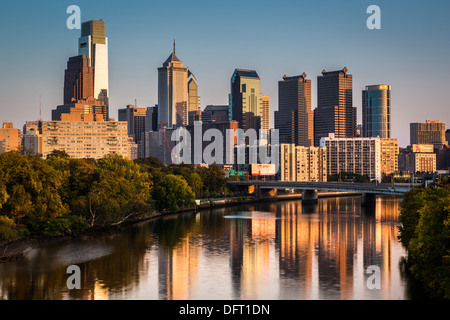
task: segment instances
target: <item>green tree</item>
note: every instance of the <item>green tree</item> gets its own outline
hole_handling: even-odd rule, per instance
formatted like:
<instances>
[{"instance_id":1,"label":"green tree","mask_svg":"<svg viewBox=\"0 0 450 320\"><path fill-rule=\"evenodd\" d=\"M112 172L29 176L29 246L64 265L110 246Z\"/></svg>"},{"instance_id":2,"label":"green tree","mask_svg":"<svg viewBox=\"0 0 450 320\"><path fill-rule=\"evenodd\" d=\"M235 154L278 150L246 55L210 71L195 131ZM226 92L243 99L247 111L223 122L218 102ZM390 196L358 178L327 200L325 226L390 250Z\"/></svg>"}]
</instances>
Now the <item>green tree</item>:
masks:
<instances>
[{"instance_id":1,"label":"green tree","mask_svg":"<svg viewBox=\"0 0 450 320\"><path fill-rule=\"evenodd\" d=\"M155 209L161 212L170 211L177 211L181 209L196 206L194 201L195 195L191 188L183 177L177 175L167 174L155 187L153 193L153 198L155 202Z\"/></svg>"},{"instance_id":2,"label":"green tree","mask_svg":"<svg viewBox=\"0 0 450 320\"><path fill-rule=\"evenodd\" d=\"M401 223L400 232L400 238L402 242L408 250L408 262L410 266L411 273L422 283L431 298L440 299L450 299L450 191L448 181L443 184L434 184L426 188L416 188L405 194L401 204L400 219Z\"/></svg>"},{"instance_id":3,"label":"green tree","mask_svg":"<svg viewBox=\"0 0 450 320\"><path fill-rule=\"evenodd\" d=\"M63 202L59 194L59 190L62 186L63 180L61 173L49 166L40 158L33 156L24 156L17 152L10 152L0 155L0 174L3 184L0 188L0 201L3 201L0 214L13 218L19 224L22 218L33 219L41 219L61 217L68 213L68 208Z\"/></svg>"},{"instance_id":4,"label":"green tree","mask_svg":"<svg viewBox=\"0 0 450 320\"><path fill-rule=\"evenodd\" d=\"M133 217L137 216L150 210L150 203L152 187L152 183L148 178L147 172L141 170L139 165L118 155L108 155L98 161L98 167L96 168L98 175L98 180L94 182L86 200L91 223L91 227L97 223L118 225Z\"/></svg>"}]
</instances>

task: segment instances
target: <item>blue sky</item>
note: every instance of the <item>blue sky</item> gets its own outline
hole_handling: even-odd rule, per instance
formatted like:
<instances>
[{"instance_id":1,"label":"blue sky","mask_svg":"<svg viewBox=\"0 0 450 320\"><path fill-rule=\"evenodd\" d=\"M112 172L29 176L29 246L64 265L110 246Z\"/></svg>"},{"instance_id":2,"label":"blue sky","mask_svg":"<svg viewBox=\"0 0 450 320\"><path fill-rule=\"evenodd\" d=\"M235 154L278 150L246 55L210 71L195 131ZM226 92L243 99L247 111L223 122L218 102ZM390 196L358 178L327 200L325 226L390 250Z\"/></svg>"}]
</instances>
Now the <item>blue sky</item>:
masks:
<instances>
[{"instance_id":1,"label":"blue sky","mask_svg":"<svg viewBox=\"0 0 450 320\"><path fill-rule=\"evenodd\" d=\"M392 136L399 139L401 147L409 144L409 123L434 119L444 121L450 128L450 1L363 0L271 1L236 0L108 1L103 0L87 1L32 1L0 0L0 121L10 121L21 129L26 120L36 120L39 116L39 96L42 95L42 114L44 120L51 118L51 109L62 103L64 70L69 57L77 55L77 45L80 31L66 29L67 7L73 4L81 7L82 21L105 19L109 42L110 76L110 115L117 118L117 110L137 100L140 107L151 106L157 103L157 70L171 53L173 38L177 43L177 55L198 79L202 108L209 104L227 104L231 76L235 68L256 69L261 78L262 93L270 96L272 112L278 108L278 81L285 75L296 75L305 72L312 81L313 109L316 105L317 76L324 70L337 70L346 66L354 79L354 106L358 108L359 124L361 117L361 92L367 84L392 84ZM368 30L366 8L373 3L381 8L381 30Z\"/></svg>"}]
</instances>

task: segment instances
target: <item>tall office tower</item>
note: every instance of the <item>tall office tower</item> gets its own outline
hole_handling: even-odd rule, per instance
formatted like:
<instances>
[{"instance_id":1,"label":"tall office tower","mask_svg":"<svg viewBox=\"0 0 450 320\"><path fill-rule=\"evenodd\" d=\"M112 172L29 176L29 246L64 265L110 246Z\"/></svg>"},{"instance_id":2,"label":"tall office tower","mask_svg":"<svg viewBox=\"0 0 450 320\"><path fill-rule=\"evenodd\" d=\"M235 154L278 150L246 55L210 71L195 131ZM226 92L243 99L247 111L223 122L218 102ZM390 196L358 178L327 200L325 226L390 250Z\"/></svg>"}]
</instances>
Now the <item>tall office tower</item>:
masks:
<instances>
[{"instance_id":1,"label":"tall office tower","mask_svg":"<svg viewBox=\"0 0 450 320\"><path fill-rule=\"evenodd\" d=\"M447 145L450 145L450 129L447 129L445 132L445 140L447 141Z\"/></svg>"},{"instance_id":2,"label":"tall office tower","mask_svg":"<svg viewBox=\"0 0 450 320\"><path fill-rule=\"evenodd\" d=\"M188 98L189 96L188 105L188 112L195 111L199 111L200 109L200 98L198 95L198 84L197 80L194 75L194 74L189 71L188 72Z\"/></svg>"},{"instance_id":3,"label":"tall office tower","mask_svg":"<svg viewBox=\"0 0 450 320\"><path fill-rule=\"evenodd\" d=\"M89 57L86 55L78 55L80 56L71 57L67 63L67 69L65 70L64 87L64 104L70 104L73 100L77 101L78 100L85 99L90 97L94 97L93 74L93 69L90 65Z\"/></svg>"},{"instance_id":4,"label":"tall office tower","mask_svg":"<svg viewBox=\"0 0 450 320\"><path fill-rule=\"evenodd\" d=\"M173 51L173 52L164 63L162 68L158 68L158 122L160 127L160 122L164 127L171 128L181 126L186 126L188 123L188 102L189 98L188 93L188 68L184 67L182 63L175 54L175 41Z\"/></svg>"},{"instance_id":5,"label":"tall office tower","mask_svg":"<svg viewBox=\"0 0 450 320\"><path fill-rule=\"evenodd\" d=\"M279 89L279 107L275 114L275 129L279 129L280 143L294 144L298 146L310 147L314 145L314 130L313 113L311 109L311 80L305 78L308 76L304 73L302 75L290 77L284 76L283 81L279 81L278 87Z\"/></svg>"},{"instance_id":6,"label":"tall office tower","mask_svg":"<svg viewBox=\"0 0 450 320\"><path fill-rule=\"evenodd\" d=\"M348 74L348 68L343 68L345 69L329 72L322 70L322 76L318 76L318 103L317 107L314 111L314 145L318 146L322 137L327 137L329 133L334 133L336 138L351 138L356 136L356 108L353 107L352 96L352 75Z\"/></svg>"},{"instance_id":7,"label":"tall office tower","mask_svg":"<svg viewBox=\"0 0 450 320\"><path fill-rule=\"evenodd\" d=\"M105 21L92 20L87 22L82 23L81 30L81 36L79 40L79 55L84 55L88 56L90 62L90 66L93 67L93 74L94 98L104 102L108 107L109 103L109 85L108 62L108 38L106 37L105 26ZM109 120L109 112L107 117Z\"/></svg>"},{"instance_id":8,"label":"tall office tower","mask_svg":"<svg viewBox=\"0 0 450 320\"><path fill-rule=\"evenodd\" d=\"M155 105L155 106L147 108L145 124L145 130L146 132L151 131L157 131L158 129L158 105Z\"/></svg>"},{"instance_id":9,"label":"tall office tower","mask_svg":"<svg viewBox=\"0 0 450 320\"><path fill-rule=\"evenodd\" d=\"M261 123L261 129L269 130L270 116L270 100L269 96L263 96L262 99L262 105L263 115Z\"/></svg>"},{"instance_id":10,"label":"tall office tower","mask_svg":"<svg viewBox=\"0 0 450 320\"><path fill-rule=\"evenodd\" d=\"M410 123L410 144L433 144L435 148L440 149L445 143L445 123L438 120L428 120L424 123Z\"/></svg>"},{"instance_id":11,"label":"tall office tower","mask_svg":"<svg viewBox=\"0 0 450 320\"><path fill-rule=\"evenodd\" d=\"M362 137L371 137L390 138L391 134L391 85L372 85L367 87L362 92Z\"/></svg>"},{"instance_id":12,"label":"tall office tower","mask_svg":"<svg viewBox=\"0 0 450 320\"><path fill-rule=\"evenodd\" d=\"M126 121L128 124L128 135L133 138L135 143L138 143L141 139L142 134L146 131L148 131L145 126L146 122L147 108L138 108L133 105L128 105L126 108L118 110L119 121Z\"/></svg>"},{"instance_id":13,"label":"tall office tower","mask_svg":"<svg viewBox=\"0 0 450 320\"><path fill-rule=\"evenodd\" d=\"M264 123L263 107L262 106L263 95L260 91L260 79L256 71L250 70L236 69L233 74L231 80L231 92L229 96L229 121L233 120L238 121L239 127L244 130L252 128L258 131L261 127L261 123Z\"/></svg>"}]
</instances>

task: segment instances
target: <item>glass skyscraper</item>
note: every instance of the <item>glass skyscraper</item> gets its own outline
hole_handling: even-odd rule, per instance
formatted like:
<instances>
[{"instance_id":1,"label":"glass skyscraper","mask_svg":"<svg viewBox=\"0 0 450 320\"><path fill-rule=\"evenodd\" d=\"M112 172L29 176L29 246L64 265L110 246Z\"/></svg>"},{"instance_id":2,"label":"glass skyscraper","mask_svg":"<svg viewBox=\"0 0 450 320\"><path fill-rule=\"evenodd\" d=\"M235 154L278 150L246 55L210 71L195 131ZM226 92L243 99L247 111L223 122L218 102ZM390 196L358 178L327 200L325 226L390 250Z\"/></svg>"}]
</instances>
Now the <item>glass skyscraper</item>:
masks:
<instances>
[{"instance_id":1,"label":"glass skyscraper","mask_svg":"<svg viewBox=\"0 0 450 320\"><path fill-rule=\"evenodd\" d=\"M391 85L372 85L370 86L366 86L362 93L362 137L370 137L391 138Z\"/></svg>"}]
</instances>

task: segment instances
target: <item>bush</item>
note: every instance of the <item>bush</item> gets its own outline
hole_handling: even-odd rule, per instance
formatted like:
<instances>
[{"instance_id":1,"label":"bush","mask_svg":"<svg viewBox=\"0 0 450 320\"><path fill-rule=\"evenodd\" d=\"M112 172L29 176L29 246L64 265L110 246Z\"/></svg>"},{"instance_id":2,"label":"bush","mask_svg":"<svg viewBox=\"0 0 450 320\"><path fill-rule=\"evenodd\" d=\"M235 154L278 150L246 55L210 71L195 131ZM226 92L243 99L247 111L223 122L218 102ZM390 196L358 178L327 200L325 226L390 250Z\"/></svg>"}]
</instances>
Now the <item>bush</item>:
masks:
<instances>
[{"instance_id":1,"label":"bush","mask_svg":"<svg viewBox=\"0 0 450 320\"><path fill-rule=\"evenodd\" d=\"M56 236L62 235L70 230L70 223L69 219L65 218L49 218L47 219L32 219L34 220L29 219L25 222L28 228L32 235Z\"/></svg>"},{"instance_id":2,"label":"bush","mask_svg":"<svg viewBox=\"0 0 450 320\"><path fill-rule=\"evenodd\" d=\"M15 230L16 226L13 220L5 216L0 216L0 240L5 240L7 241L12 239L16 237L16 232Z\"/></svg>"}]
</instances>

